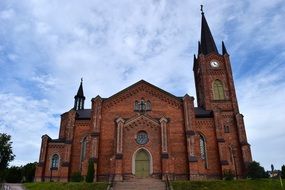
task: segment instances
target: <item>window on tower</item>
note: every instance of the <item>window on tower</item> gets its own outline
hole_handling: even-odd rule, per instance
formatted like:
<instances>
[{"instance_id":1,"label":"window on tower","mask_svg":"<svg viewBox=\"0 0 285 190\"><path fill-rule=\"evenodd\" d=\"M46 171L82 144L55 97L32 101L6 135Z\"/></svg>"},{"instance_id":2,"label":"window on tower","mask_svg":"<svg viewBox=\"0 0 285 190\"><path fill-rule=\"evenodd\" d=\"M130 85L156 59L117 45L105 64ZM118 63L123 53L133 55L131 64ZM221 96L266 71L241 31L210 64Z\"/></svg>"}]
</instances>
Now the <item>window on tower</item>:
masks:
<instances>
[{"instance_id":1,"label":"window on tower","mask_svg":"<svg viewBox=\"0 0 285 190\"><path fill-rule=\"evenodd\" d=\"M215 80L213 83L213 92L214 100L224 100L225 98L225 96L223 84L220 80Z\"/></svg>"}]
</instances>

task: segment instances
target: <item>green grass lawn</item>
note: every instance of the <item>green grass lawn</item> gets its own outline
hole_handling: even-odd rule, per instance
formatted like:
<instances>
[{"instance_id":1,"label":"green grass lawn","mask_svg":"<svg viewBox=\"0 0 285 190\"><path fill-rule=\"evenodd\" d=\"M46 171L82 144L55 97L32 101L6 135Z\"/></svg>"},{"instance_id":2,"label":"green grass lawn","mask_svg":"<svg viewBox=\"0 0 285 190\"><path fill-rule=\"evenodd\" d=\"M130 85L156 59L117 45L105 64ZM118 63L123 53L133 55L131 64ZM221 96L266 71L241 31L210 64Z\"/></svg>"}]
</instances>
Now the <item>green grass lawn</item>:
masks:
<instances>
[{"instance_id":1,"label":"green grass lawn","mask_svg":"<svg viewBox=\"0 0 285 190\"><path fill-rule=\"evenodd\" d=\"M89 183L83 183L77 182L79 183L72 182L68 183L52 182L44 182L40 183L25 183L24 186L25 186L27 190L106 190L108 185L108 184L103 182Z\"/></svg>"},{"instance_id":2,"label":"green grass lawn","mask_svg":"<svg viewBox=\"0 0 285 190\"><path fill-rule=\"evenodd\" d=\"M285 188L281 188L280 181L276 179L275 180L267 179L263 179L261 180L243 180L223 181L176 181L172 182L172 187L173 185L174 190L285 190ZM285 180L283 180L283 185L285 185Z\"/></svg>"}]
</instances>

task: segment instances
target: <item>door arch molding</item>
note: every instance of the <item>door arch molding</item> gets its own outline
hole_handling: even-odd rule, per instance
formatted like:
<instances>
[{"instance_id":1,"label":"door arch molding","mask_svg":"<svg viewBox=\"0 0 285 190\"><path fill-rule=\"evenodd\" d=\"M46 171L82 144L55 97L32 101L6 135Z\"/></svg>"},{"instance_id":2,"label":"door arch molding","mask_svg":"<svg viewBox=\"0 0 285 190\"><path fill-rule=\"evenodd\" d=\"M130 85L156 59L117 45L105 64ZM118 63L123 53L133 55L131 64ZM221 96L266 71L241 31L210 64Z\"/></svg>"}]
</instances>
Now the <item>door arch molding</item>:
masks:
<instances>
[{"instance_id":1,"label":"door arch molding","mask_svg":"<svg viewBox=\"0 0 285 190\"><path fill-rule=\"evenodd\" d=\"M135 171L136 163L136 156L138 152L142 150L146 151L146 153L147 153L149 157L150 171L150 176L153 172L153 159L151 154L149 150L143 147L140 148L139 148L133 153L132 160L132 174L135 175L135 173L136 169Z\"/></svg>"}]
</instances>

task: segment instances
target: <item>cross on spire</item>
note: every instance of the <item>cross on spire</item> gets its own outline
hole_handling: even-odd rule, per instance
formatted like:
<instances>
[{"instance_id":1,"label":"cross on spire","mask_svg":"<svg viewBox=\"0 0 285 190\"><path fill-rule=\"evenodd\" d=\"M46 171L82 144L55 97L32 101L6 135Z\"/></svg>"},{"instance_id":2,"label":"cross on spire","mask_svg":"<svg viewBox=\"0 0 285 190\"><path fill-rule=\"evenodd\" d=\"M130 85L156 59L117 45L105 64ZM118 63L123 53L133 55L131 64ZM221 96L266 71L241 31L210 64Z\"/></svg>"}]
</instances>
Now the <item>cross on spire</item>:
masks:
<instances>
[{"instance_id":1,"label":"cross on spire","mask_svg":"<svg viewBox=\"0 0 285 190\"><path fill-rule=\"evenodd\" d=\"M201 14L204 14L203 7L203 5L199 5L202 7L200 8Z\"/></svg>"}]
</instances>

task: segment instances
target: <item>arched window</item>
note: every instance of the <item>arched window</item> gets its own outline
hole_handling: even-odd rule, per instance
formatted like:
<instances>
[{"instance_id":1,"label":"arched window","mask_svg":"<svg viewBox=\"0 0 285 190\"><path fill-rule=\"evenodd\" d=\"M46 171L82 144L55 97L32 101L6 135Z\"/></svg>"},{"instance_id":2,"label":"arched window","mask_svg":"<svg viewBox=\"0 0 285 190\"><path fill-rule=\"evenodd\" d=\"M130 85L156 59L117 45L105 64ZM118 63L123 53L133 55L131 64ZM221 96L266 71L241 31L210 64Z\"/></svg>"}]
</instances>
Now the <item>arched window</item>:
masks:
<instances>
[{"instance_id":1,"label":"arched window","mask_svg":"<svg viewBox=\"0 0 285 190\"><path fill-rule=\"evenodd\" d=\"M229 133L230 131L229 126L225 125L224 127L224 131L225 133Z\"/></svg>"},{"instance_id":2,"label":"arched window","mask_svg":"<svg viewBox=\"0 0 285 190\"><path fill-rule=\"evenodd\" d=\"M136 99L134 106L134 111L139 111L140 108L139 103Z\"/></svg>"},{"instance_id":3,"label":"arched window","mask_svg":"<svg viewBox=\"0 0 285 190\"><path fill-rule=\"evenodd\" d=\"M59 156L56 154L55 153L52 157L51 164L51 168L58 168Z\"/></svg>"},{"instance_id":4,"label":"arched window","mask_svg":"<svg viewBox=\"0 0 285 190\"><path fill-rule=\"evenodd\" d=\"M199 136L200 140L200 153L201 159L205 161L205 168L209 167L208 166L207 163L207 157L206 146L206 142L204 136L200 134Z\"/></svg>"},{"instance_id":5,"label":"arched window","mask_svg":"<svg viewBox=\"0 0 285 190\"><path fill-rule=\"evenodd\" d=\"M222 82L219 80L215 80L213 83L213 92L214 100L223 100L225 99L224 88Z\"/></svg>"},{"instance_id":6,"label":"arched window","mask_svg":"<svg viewBox=\"0 0 285 190\"><path fill-rule=\"evenodd\" d=\"M146 103L146 111L151 111L151 102L148 100Z\"/></svg>"},{"instance_id":7,"label":"arched window","mask_svg":"<svg viewBox=\"0 0 285 190\"><path fill-rule=\"evenodd\" d=\"M87 142L87 137L85 137L82 142L81 149L81 161L84 161L86 158Z\"/></svg>"}]
</instances>

